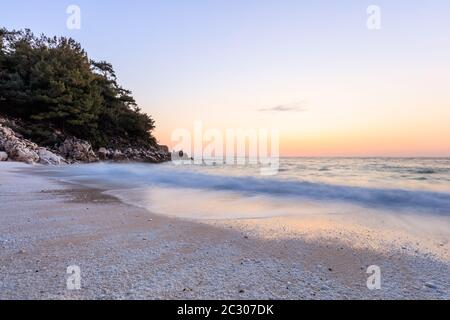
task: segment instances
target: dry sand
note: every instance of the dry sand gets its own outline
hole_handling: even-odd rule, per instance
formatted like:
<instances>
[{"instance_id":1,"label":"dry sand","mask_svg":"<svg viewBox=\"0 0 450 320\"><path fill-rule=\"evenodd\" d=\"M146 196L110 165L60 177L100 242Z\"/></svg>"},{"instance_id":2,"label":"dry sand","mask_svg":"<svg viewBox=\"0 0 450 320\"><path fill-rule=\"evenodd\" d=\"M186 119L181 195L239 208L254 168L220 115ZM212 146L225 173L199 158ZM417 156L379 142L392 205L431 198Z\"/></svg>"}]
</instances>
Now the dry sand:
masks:
<instances>
[{"instance_id":1,"label":"dry sand","mask_svg":"<svg viewBox=\"0 0 450 320\"><path fill-rule=\"evenodd\" d=\"M427 242L389 231L355 228L352 224L331 222L323 218L283 218L197 222L155 215L145 210L121 202L96 190L74 185L64 185L48 178L27 173L26 165L11 163L0 163L0 299L418 299L449 299L449 274L448 242ZM70 264L81 267L82 289L77 291L66 290L67 268ZM366 285L367 277L366 270L369 265L379 265L382 272L382 290L369 290Z\"/></svg>"}]
</instances>

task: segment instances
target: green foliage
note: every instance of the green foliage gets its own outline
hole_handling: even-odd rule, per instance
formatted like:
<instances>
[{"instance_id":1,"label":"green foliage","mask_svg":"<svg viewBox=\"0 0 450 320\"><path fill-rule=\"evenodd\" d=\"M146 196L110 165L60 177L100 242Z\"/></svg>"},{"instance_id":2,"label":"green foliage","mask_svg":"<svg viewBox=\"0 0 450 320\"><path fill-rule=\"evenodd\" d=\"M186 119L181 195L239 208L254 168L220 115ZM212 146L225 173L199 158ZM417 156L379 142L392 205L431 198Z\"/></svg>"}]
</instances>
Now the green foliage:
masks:
<instances>
[{"instance_id":1,"label":"green foliage","mask_svg":"<svg viewBox=\"0 0 450 320\"><path fill-rule=\"evenodd\" d=\"M87 54L75 40L68 38L49 38L43 35L37 38L30 30L20 31L10 31L0 28L0 114L17 118L32 124L27 135L41 141L53 141L50 136L53 128L89 141L95 146L139 145L155 145L155 140L151 134L155 126L153 119L138 108L130 92L119 85L112 65L104 61L98 62L90 60Z\"/></svg>"}]
</instances>

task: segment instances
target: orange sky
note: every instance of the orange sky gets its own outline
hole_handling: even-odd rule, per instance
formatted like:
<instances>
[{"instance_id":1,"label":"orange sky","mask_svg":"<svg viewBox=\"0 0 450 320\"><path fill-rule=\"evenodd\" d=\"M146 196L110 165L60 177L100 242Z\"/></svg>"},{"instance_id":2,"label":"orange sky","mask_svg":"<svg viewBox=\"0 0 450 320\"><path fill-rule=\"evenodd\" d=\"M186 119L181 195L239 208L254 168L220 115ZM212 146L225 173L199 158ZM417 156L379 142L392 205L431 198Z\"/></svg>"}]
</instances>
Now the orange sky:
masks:
<instances>
[{"instance_id":1,"label":"orange sky","mask_svg":"<svg viewBox=\"0 0 450 320\"><path fill-rule=\"evenodd\" d=\"M274 86L261 93L254 103L244 95L229 95L220 102L213 103L207 99L190 103L186 99L185 108L175 115L170 110L158 117L158 123L162 124L156 133L161 142L170 145L174 145L170 140L172 130L177 127L192 130L194 121L201 120L206 128L215 128L220 130L241 128L245 129L274 128L280 130L281 140L281 152L283 156L450 156L450 92L447 87L450 82L450 71L445 75L435 70L411 69L390 71L383 81L376 81L363 75L353 77L336 75L327 77L327 82L315 77L298 81L291 88ZM281 107L275 103L283 97L288 101L299 101L300 96L304 98L299 103L287 103ZM244 106L236 107L243 100L248 100ZM271 106L279 107L271 111Z\"/></svg>"}]
</instances>

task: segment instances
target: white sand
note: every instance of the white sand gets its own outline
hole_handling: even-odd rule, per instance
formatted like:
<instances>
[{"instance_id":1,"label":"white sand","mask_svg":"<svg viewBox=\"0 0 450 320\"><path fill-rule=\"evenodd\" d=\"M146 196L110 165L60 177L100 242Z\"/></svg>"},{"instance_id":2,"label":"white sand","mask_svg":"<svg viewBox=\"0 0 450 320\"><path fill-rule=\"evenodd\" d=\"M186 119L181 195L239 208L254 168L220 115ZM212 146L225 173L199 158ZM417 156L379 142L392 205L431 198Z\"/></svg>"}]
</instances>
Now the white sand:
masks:
<instances>
[{"instance_id":1,"label":"white sand","mask_svg":"<svg viewBox=\"0 0 450 320\"><path fill-rule=\"evenodd\" d=\"M322 218L279 218L251 220L207 221L200 223L154 215L143 209L122 203L95 190L74 186L63 185L49 179L26 173L26 165L11 163L0 163L0 299L257 299L434 299L449 299L449 279L448 242L436 243L420 237L419 245L410 233L399 233L389 229L377 228L364 230L344 221L327 223ZM69 265L79 265L82 273L82 290L69 292L66 287L66 270ZM366 286L368 265L379 265L382 272L382 290L371 291Z\"/></svg>"}]
</instances>

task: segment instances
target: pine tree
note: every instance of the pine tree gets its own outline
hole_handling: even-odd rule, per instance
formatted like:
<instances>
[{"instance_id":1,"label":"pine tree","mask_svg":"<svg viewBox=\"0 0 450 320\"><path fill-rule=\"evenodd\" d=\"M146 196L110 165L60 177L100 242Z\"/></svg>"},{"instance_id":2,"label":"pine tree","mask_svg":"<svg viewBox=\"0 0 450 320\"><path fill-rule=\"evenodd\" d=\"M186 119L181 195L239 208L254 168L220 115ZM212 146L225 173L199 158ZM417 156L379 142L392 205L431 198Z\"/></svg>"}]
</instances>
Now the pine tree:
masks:
<instances>
[{"instance_id":1,"label":"pine tree","mask_svg":"<svg viewBox=\"0 0 450 320\"><path fill-rule=\"evenodd\" d=\"M49 38L43 35L37 37L30 30L12 31L0 29L0 114L16 117L32 123L29 135L39 137L44 141L51 132L50 127L87 140L97 146L107 146L136 144L155 145L155 140L151 133L155 127L153 119L141 111L129 90L123 88L118 84L116 75L112 65L104 61L97 62L90 59L79 43L69 38Z\"/></svg>"}]
</instances>

